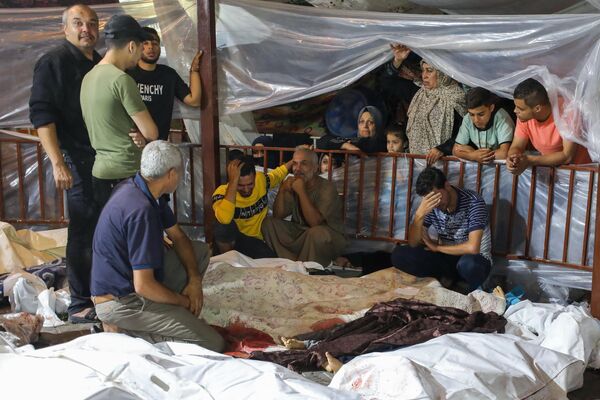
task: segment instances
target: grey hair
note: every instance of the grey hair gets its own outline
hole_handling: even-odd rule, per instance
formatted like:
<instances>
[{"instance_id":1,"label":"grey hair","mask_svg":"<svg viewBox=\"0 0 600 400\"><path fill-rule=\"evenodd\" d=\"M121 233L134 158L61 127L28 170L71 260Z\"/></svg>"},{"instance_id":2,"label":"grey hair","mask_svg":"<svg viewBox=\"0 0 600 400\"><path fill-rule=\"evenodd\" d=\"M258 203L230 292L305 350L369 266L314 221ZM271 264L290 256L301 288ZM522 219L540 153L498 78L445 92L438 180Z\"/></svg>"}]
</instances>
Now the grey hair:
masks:
<instances>
[{"instance_id":1,"label":"grey hair","mask_svg":"<svg viewBox=\"0 0 600 400\"><path fill-rule=\"evenodd\" d=\"M318 156L315 151L309 148L304 145L300 145L300 146L295 147L295 152L303 152L309 155L310 158L314 165L318 166L319 164L319 160Z\"/></svg>"},{"instance_id":2,"label":"grey hair","mask_svg":"<svg viewBox=\"0 0 600 400\"><path fill-rule=\"evenodd\" d=\"M97 17L96 11L87 5L80 3L75 4L71 5L64 10L62 14L62 23L63 27L67 25L68 19L68 15L70 10L76 7L81 7L90 10Z\"/></svg>"},{"instance_id":3,"label":"grey hair","mask_svg":"<svg viewBox=\"0 0 600 400\"><path fill-rule=\"evenodd\" d=\"M183 168L183 161L181 153L178 147L166 141L160 140L156 140L147 144L142 151L141 160L140 172L143 177L149 180L153 180L161 177L167 174L170 170L174 168L179 171Z\"/></svg>"}]
</instances>

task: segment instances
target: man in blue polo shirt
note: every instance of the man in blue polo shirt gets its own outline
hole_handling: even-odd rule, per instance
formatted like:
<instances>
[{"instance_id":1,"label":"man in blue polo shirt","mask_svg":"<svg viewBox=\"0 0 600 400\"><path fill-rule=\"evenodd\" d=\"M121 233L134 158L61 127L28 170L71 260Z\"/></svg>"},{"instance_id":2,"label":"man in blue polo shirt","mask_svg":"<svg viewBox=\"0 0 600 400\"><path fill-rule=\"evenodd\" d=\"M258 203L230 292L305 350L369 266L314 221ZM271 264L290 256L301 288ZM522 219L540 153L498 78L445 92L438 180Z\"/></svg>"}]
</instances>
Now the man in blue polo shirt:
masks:
<instances>
[{"instance_id":1,"label":"man in blue polo shirt","mask_svg":"<svg viewBox=\"0 0 600 400\"><path fill-rule=\"evenodd\" d=\"M453 281L460 278L467 282L471 290L477 289L487 278L491 269L491 238L486 205L482 197L474 192L450 185L442 171L433 167L428 167L421 172L417 179L416 188L417 194L423 198L409 227L408 246L397 246L392 253L392 263L395 267L415 276L424 277L447 278ZM428 231L432 226L437 233L437 238L433 239Z\"/></svg>"},{"instance_id":2,"label":"man in blue polo shirt","mask_svg":"<svg viewBox=\"0 0 600 400\"><path fill-rule=\"evenodd\" d=\"M147 144L142 152L140 172L117 186L102 212L94 235L91 291L98 318L107 326L116 327L118 331L142 338L150 342L171 341L190 342L215 351L222 351L225 343L219 334L199 318L203 300L202 285L202 276L208 264L210 252L206 243L192 243L178 225L164 195L175 191L183 172L181 154L175 145L159 140ZM165 254L163 230L172 243L172 249Z\"/></svg>"}]
</instances>

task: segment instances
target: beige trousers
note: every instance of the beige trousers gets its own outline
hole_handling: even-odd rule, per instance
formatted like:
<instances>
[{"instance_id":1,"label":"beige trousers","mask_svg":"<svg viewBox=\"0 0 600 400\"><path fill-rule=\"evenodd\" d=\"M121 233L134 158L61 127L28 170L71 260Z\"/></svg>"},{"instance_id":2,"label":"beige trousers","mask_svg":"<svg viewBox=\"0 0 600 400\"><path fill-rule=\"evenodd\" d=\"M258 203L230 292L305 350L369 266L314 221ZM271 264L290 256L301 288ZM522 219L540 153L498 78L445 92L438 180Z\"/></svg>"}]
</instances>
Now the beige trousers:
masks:
<instances>
[{"instance_id":1,"label":"beige trousers","mask_svg":"<svg viewBox=\"0 0 600 400\"><path fill-rule=\"evenodd\" d=\"M346 245L346 240L342 234L335 231L326 225L320 225L313 227L302 226L292 222L271 217L267 217L262 224L262 232L266 243L276 252L277 256L297 261L314 261L325 267L329 265L331 261L340 256Z\"/></svg>"},{"instance_id":2,"label":"beige trousers","mask_svg":"<svg viewBox=\"0 0 600 400\"><path fill-rule=\"evenodd\" d=\"M195 316L188 310L180 306L158 303L144 298L136 294L132 294L96 305L96 312L100 320L105 323L117 326L119 331L145 340L152 343L167 341L184 342L196 344L213 351L222 352L225 346L223 338L211 327L207 323ZM163 284L175 292L181 292L187 283L187 275L174 250L169 250L165 256L165 280ZM206 268L210 254L207 244L200 242L192 242L201 274Z\"/></svg>"}]
</instances>

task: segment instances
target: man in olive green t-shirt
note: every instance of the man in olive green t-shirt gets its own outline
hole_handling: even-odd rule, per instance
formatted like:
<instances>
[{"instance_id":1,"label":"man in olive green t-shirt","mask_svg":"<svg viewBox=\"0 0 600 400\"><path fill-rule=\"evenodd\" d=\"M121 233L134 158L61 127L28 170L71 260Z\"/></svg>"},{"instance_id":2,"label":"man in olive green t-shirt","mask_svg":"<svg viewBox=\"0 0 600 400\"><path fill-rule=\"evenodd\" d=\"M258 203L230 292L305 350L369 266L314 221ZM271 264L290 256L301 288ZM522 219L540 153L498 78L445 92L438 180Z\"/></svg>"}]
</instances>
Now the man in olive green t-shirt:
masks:
<instances>
[{"instance_id":1,"label":"man in olive green t-shirt","mask_svg":"<svg viewBox=\"0 0 600 400\"><path fill-rule=\"evenodd\" d=\"M114 15L107 23L104 30L107 52L103 59L84 77L81 88L80 99L83 117L89 133L91 145L96 152L92 173L94 198L101 208L108 200L114 186L121 181L136 174L140 166L141 150L148 141L155 140L158 136L157 128L142 100L135 81L124 71L135 66L142 55L143 41L149 40L149 33L143 30L134 18L128 15ZM129 133L136 126L139 131Z\"/></svg>"}]
</instances>

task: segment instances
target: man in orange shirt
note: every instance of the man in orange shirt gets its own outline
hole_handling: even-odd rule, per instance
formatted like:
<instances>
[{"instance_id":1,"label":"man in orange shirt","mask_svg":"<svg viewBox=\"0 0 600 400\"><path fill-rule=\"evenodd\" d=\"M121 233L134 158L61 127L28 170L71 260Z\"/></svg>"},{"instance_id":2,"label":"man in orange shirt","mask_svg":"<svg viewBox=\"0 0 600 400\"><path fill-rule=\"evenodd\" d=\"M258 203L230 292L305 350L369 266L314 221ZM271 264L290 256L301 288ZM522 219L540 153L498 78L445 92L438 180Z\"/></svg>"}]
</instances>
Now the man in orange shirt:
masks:
<instances>
[{"instance_id":1,"label":"man in orange shirt","mask_svg":"<svg viewBox=\"0 0 600 400\"><path fill-rule=\"evenodd\" d=\"M507 167L510 172L516 175L520 174L529 166L555 166L572 163L577 164L583 164L592 162L585 148L575 143L562 138L555 124L552 113L552 107L546 90L542 84L535 79L529 78L519 84L515 89L514 94L515 112L518 118L514 137L507 158ZM525 154L526 148L530 142L541 155Z\"/></svg>"}]
</instances>

